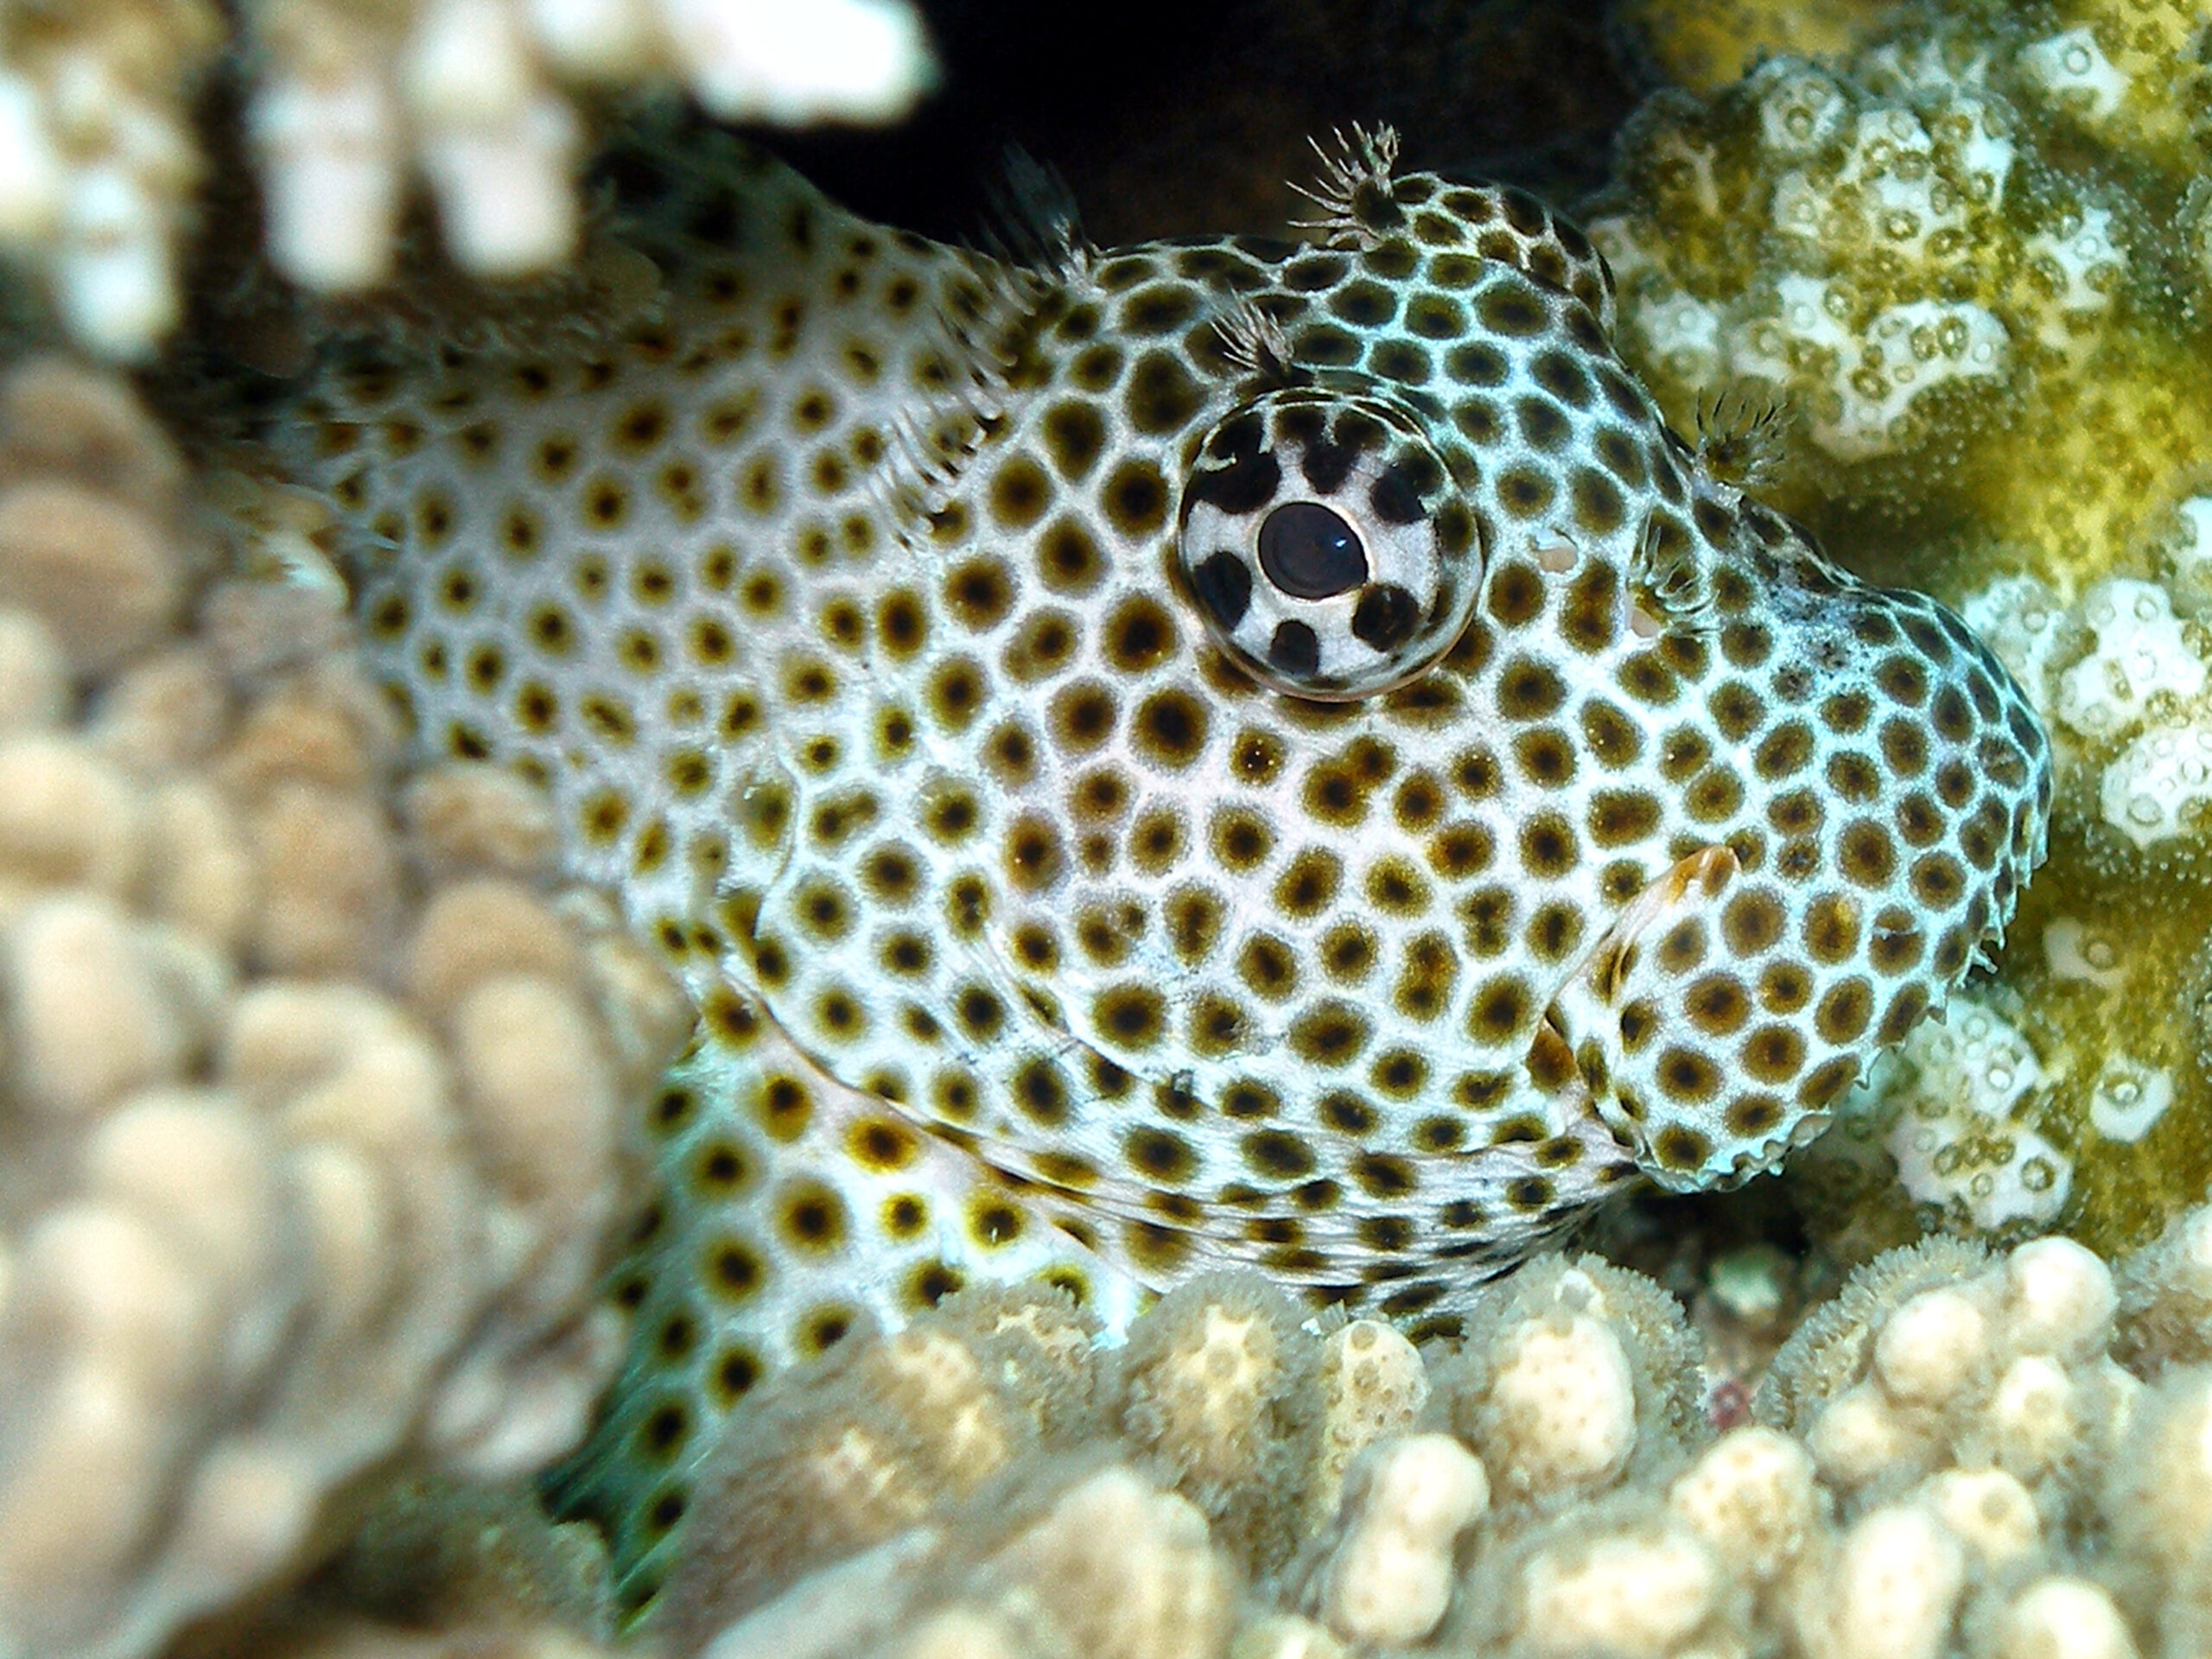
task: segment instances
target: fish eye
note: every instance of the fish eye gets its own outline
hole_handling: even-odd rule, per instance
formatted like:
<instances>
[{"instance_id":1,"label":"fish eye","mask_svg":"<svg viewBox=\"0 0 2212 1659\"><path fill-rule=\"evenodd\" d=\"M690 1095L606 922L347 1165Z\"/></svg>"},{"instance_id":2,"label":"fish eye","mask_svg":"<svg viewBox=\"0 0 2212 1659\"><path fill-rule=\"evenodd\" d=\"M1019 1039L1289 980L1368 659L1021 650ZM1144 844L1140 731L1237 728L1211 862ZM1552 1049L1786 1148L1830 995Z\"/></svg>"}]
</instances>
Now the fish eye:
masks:
<instances>
[{"instance_id":1,"label":"fish eye","mask_svg":"<svg viewBox=\"0 0 2212 1659\"><path fill-rule=\"evenodd\" d=\"M1483 569L1482 536L1415 416L1388 397L1299 386L1269 392L1234 410L1205 435L1183 493L1177 548L1180 574L1214 640L1239 665L1276 690L1313 701L1350 701L1384 692L1423 673L1455 643L1471 614Z\"/></svg>"},{"instance_id":2,"label":"fish eye","mask_svg":"<svg viewBox=\"0 0 2212 1659\"><path fill-rule=\"evenodd\" d=\"M1339 513L1319 503L1296 500L1274 508L1262 522L1256 541L1261 568L1276 589L1296 599L1314 600L1333 597L1363 583L1368 578L1368 563L1357 531Z\"/></svg>"}]
</instances>

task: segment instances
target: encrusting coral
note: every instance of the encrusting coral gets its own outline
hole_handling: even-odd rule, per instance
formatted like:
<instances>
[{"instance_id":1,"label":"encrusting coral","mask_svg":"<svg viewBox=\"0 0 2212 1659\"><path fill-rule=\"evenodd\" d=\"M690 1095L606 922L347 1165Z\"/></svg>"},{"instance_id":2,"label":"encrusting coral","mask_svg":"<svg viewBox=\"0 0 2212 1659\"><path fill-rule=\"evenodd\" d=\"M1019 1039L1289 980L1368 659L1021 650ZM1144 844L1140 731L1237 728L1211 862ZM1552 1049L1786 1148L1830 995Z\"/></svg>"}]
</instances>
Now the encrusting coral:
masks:
<instances>
[{"instance_id":1,"label":"encrusting coral","mask_svg":"<svg viewBox=\"0 0 2212 1659\"><path fill-rule=\"evenodd\" d=\"M283 493L217 515L126 389L82 369L34 359L0 379L0 1651L112 1656L151 1652L178 1626L310 1566L351 1484L397 1458L483 1478L534 1470L579 1435L621 1340L597 1282L639 1196L645 1159L626 1139L639 1097L679 1043L689 1014L671 985L593 898L554 891L543 804L515 780L461 764L406 774L391 711L354 663L339 587L313 579L315 556Z\"/></svg>"},{"instance_id":2,"label":"encrusting coral","mask_svg":"<svg viewBox=\"0 0 2212 1659\"><path fill-rule=\"evenodd\" d=\"M1491 1287L1454 1355L1392 1356L1394 1410L1351 1407L1328 1376L1346 1332L1296 1326L1255 1276L1224 1272L1190 1283L1136 1320L1127 1350L1094 1346L1091 1322L1056 1290L960 1292L896 1335L861 1332L818 1365L764 1385L754 1432L731 1446L700 1488L687 1559L662 1593L646 1633L670 1650L741 1659L825 1655L1319 1659L1363 1648L1516 1658L1686 1659L1777 1652L1817 1659L2107 1659L2201 1653L2212 1633L2212 1370L2203 1366L2212 1209L2198 1209L2165 1240L2114 1267L2065 1239L2037 1239L2000 1256L1967 1241L1938 1240L1880 1256L1804 1324L1776 1358L1755 1421L1716 1433L1695 1397L1695 1344L1676 1305L1649 1280L1593 1256L1538 1258ZM1313 1491L1350 1446L1340 1495L1317 1509Z\"/></svg>"},{"instance_id":3,"label":"encrusting coral","mask_svg":"<svg viewBox=\"0 0 2212 1659\"><path fill-rule=\"evenodd\" d=\"M918 18L902 0L811 0L797 7L734 0L416 0L370 6L331 0L254 0L237 10L238 37L212 0L102 0L99 4L10 8L0 19L0 247L41 272L72 336L93 351L129 359L146 356L179 321L178 248L195 222L194 196L205 172L192 106L229 53L257 71L245 99L246 137L258 162L270 257L281 273L314 290L359 290L388 276L410 176L420 172L435 194L448 251L467 271L499 278L556 268L575 252L580 213L571 176L586 148L587 117L569 96L575 87L680 83L717 118L786 124L893 118L907 110L935 74Z\"/></svg>"},{"instance_id":4,"label":"encrusting coral","mask_svg":"<svg viewBox=\"0 0 2212 1659\"><path fill-rule=\"evenodd\" d=\"M1811 522L1855 569L1907 572L1954 604L2021 679L2052 734L2056 768L2051 861L2020 910L1993 977L1967 984L1944 1026L1922 1027L1846 1105L1838 1130L1807 1162L1807 1190L1837 1236L1891 1243L1929 1224L2002 1240L2056 1226L2111 1250L2144 1241L2212 1179L2212 961L2203 944L2212 921L2212 269L2204 166L2212 137L2205 16L2177 0L2073 0L2019 7L1967 3L1902 9L1833 60L1769 57L1737 84L1661 94L1629 126L1616 183L1590 225L1619 279L1624 350L1685 428L1705 410L1708 451L1737 444L1745 417L1711 415L1721 391L1737 408L1782 410L1751 446L1777 504Z\"/></svg>"}]
</instances>

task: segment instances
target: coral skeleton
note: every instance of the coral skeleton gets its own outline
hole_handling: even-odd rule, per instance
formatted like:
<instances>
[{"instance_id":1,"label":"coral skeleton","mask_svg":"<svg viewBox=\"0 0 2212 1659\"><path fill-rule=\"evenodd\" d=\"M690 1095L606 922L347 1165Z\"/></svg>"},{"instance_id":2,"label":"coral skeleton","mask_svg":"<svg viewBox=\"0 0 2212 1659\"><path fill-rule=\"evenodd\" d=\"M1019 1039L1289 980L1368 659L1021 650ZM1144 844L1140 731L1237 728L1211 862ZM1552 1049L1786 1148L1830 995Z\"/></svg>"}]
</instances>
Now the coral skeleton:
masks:
<instances>
[{"instance_id":1,"label":"coral skeleton","mask_svg":"<svg viewBox=\"0 0 2212 1659\"><path fill-rule=\"evenodd\" d=\"M639 1198L645 1167L628 1125L689 1020L673 987L594 895L563 895L550 879L542 805L529 789L485 767L403 768L391 713L357 666L337 585L236 573L266 563L289 505L211 519L166 439L111 378L35 359L0 378L0 1013L7 1037L0 1133L0 1650L103 1656L151 1653L179 1626L302 1569L350 1485L397 1456L488 1479L531 1471L575 1440L619 1352L620 1327L597 1283Z\"/></svg>"}]
</instances>

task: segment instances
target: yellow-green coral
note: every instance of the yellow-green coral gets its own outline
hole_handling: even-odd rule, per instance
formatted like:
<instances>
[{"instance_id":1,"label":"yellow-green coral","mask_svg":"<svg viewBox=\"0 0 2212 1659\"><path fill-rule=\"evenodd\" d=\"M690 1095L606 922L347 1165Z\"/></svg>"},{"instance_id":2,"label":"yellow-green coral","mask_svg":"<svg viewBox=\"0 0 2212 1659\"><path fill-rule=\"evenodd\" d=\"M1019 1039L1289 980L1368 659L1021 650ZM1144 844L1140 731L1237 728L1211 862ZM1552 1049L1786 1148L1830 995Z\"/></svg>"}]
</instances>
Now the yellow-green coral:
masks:
<instances>
[{"instance_id":1,"label":"yellow-green coral","mask_svg":"<svg viewBox=\"0 0 2212 1659\"><path fill-rule=\"evenodd\" d=\"M1764 54L1784 50L1804 56L1848 53L1877 29L1891 24L1904 8L1893 0L1621 0L1612 19L1638 54L1674 84L1704 94L1716 92L1745 74Z\"/></svg>"},{"instance_id":2,"label":"yellow-green coral","mask_svg":"<svg viewBox=\"0 0 2212 1659\"><path fill-rule=\"evenodd\" d=\"M2207 355L2207 118L2206 22L2194 6L2107 3L1929 8L1840 61L1774 58L1712 97L1662 94L1630 125L1614 192L1592 226L1620 278L1625 346L1679 423L1746 382L1783 402L1791 416L1771 493L1865 571L1924 584L1960 607L2006 659L2053 727L2060 771L2052 857L2024 901L1993 982L1973 988L1948 1028L1925 1028L1865 1096L1845 1135L1896 1161L1923 1219L1999 1232L2057 1224L2107 1245L2144 1238L2212 1178L2206 937L2212 916L2212 701L2205 697L2212 510L2212 355ZM1830 1192L1865 1193L1848 1138L1822 1154Z\"/></svg>"}]
</instances>

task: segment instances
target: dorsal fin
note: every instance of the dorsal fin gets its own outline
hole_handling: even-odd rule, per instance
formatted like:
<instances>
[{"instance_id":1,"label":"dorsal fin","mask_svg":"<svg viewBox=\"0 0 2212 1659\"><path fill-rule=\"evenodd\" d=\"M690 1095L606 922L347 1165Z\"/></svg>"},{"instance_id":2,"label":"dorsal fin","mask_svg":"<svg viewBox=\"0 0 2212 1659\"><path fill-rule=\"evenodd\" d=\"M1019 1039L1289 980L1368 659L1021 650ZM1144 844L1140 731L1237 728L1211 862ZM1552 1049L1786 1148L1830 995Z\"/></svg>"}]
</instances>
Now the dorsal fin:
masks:
<instances>
[{"instance_id":1,"label":"dorsal fin","mask_svg":"<svg viewBox=\"0 0 2212 1659\"><path fill-rule=\"evenodd\" d=\"M1082 231L1079 208L1063 175L1018 145L1009 145L1002 158L1000 175L988 188L991 220L982 240L987 250L1007 263L1042 274L1065 278L1079 274L1092 251Z\"/></svg>"}]
</instances>

